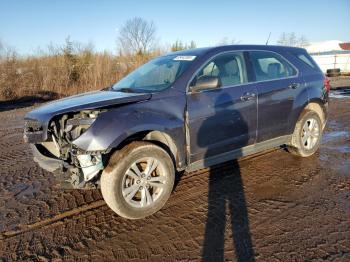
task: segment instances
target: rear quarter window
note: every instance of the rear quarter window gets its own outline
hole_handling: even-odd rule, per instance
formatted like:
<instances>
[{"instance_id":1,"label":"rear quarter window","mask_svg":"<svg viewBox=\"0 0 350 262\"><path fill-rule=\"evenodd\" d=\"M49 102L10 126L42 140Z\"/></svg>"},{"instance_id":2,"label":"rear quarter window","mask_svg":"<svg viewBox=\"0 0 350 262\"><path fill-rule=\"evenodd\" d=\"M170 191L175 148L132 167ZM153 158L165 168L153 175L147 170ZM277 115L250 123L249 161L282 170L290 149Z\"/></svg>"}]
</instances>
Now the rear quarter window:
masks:
<instances>
[{"instance_id":1,"label":"rear quarter window","mask_svg":"<svg viewBox=\"0 0 350 262\"><path fill-rule=\"evenodd\" d=\"M318 66L314 60L312 59L310 55L305 52L301 52L303 51L299 52L293 52L292 54L300 61L310 69L313 69L315 71L320 71L319 67Z\"/></svg>"},{"instance_id":2,"label":"rear quarter window","mask_svg":"<svg viewBox=\"0 0 350 262\"><path fill-rule=\"evenodd\" d=\"M297 74L297 70L285 59L277 53L265 51L251 51L250 54L251 61L253 65L256 81L262 81L269 80L280 79L293 76Z\"/></svg>"},{"instance_id":3,"label":"rear quarter window","mask_svg":"<svg viewBox=\"0 0 350 262\"><path fill-rule=\"evenodd\" d=\"M297 58L298 58L302 61L308 65L313 68L317 68L315 66L307 56L303 54L299 54L298 56L297 54Z\"/></svg>"}]
</instances>

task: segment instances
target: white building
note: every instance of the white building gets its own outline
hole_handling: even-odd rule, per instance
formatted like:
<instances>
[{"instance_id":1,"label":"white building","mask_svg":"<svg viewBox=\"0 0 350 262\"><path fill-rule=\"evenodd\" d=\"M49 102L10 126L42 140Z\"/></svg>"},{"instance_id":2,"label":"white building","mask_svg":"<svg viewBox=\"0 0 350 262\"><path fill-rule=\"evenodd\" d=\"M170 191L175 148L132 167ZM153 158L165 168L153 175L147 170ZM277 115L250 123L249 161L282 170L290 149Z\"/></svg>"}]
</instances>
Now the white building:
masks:
<instances>
[{"instance_id":1,"label":"white building","mask_svg":"<svg viewBox=\"0 0 350 262\"><path fill-rule=\"evenodd\" d=\"M306 49L316 62L322 70L322 71L326 73L327 69L331 69L338 68L343 72L350 72L350 43L345 43L341 41L335 40L319 42L310 43L306 48Z\"/></svg>"}]
</instances>

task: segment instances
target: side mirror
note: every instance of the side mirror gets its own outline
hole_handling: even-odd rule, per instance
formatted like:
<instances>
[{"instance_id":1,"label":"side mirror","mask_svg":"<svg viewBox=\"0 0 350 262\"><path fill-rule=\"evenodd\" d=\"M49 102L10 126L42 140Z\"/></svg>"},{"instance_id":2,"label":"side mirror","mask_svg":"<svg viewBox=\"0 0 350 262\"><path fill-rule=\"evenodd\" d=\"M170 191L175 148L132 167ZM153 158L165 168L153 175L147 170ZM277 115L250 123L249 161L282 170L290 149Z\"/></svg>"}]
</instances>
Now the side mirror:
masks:
<instances>
[{"instance_id":1,"label":"side mirror","mask_svg":"<svg viewBox=\"0 0 350 262\"><path fill-rule=\"evenodd\" d=\"M194 92L201 90L206 90L215 89L220 87L220 81L218 77L214 76L207 76L205 75L200 77L195 81L195 85L193 86L191 86L191 91Z\"/></svg>"}]
</instances>

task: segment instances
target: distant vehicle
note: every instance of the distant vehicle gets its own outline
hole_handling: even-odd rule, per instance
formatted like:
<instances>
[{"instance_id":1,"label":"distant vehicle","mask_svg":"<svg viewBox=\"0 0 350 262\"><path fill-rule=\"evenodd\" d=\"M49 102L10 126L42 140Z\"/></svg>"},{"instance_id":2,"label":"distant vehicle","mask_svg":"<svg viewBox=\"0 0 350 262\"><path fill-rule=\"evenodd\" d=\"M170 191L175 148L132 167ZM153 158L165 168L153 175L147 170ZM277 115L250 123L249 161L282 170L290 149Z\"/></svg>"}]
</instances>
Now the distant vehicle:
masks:
<instances>
[{"instance_id":1,"label":"distant vehicle","mask_svg":"<svg viewBox=\"0 0 350 262\"><path fill-rule=\"evenodd\" d=\"M32 147L35 161L44 169L57 173L59 178L74 188L93 188L100 187L104 198L109 207L121 216L131 219L143 218L156 212L165 204L173 189L176 171L191 171L284 145L294 154L304 157L314 154L319 147L322 134L327 119L329 83L313 60L304 49L278 46L233 45L208 48L200 48L173 53L153 59L107 89L73 96L46 104L28 113L25 118L24 138Z\"/></svg>"}]
</instances>

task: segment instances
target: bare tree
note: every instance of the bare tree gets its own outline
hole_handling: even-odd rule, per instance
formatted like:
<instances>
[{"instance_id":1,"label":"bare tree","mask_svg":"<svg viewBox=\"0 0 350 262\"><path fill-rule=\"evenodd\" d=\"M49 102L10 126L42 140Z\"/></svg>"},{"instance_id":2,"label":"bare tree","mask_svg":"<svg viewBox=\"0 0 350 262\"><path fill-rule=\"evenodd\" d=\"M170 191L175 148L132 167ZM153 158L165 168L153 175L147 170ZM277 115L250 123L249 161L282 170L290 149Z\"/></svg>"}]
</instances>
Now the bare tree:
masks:
<instances>
[{"instance_id":1,"label":"bare tree","mask_svg":"<svg viewBox=\"0 0 350 262\"><path fill-rule=\"evenodd\" d=\"M149 22L139 17L134 17L134 18L127 20L125 24L121 27L119 31L118 42L120 52L122 53L124 52L134 54L144 54L149 52L153 49L155 45L156 35L156 28L153 22Z\"/></svg>"},{"instance_id":2,"label":"bare tree","mask_svg":"<svg viewBox=\"0 0 350 262\"><path fill-rule=\"evenodd\" d=\"M280 36L278 40L277 39L277 44L282 45L286 45L288 40L287 39L287 35L284 31Z\"/></svg>"},{"instance_id":3,"label":"bare tree","mask_svg":"<svg viewBox=\"0 0 350 262\"><path fill-rule=\"evenodd\" d=\"M224 37L216 44L219 45L233 45L241 43L239 42L241 41L234 39L236 38L232 38L231 41L228 37Z\"/></svg>"},{"instance_id":4,"label":"bare tree","mask_svg":"<svg viewBox=\"0 0 350 262\"><path fill-rule=\"evenodd\" d=\"M197 43L196 45L195 41L192 40L189 45L188 48L191 49L196 48L197 47Z\"/></svg>"},{"instance_id":5,"label":"bare tree","mask_svg":"<svg viewBox=\"0 0 350 262\"><path fill-rule=\"evenodd\" d=\"M187 49L191 49L196 48L196 44L193 40L188 44L186 44L179 40L175 40L177 41L171 45L170 50L173 52Z\"/></svg>"},{"instance_id":6,"label":"bare tree","mask_svg":"<svg viewBox=\"0 0 350 262\"><path fill-rule=\"evenodd\" d=\"M299 47L305 47L309 44L305 36L303 35L302 35L298 37L294 32L288 33L283 32L280 36L277 42L277 44L281 45Z\"/></svg>"},{"instance_id":7,"label":"bare tree","mask_svg":"<svg viewBox=\"0 0 350 262\"><path fill-rule=\"evenodd\" d=\"M309 45L309 43L305 36L303 34L299 39L299 47L305 48L305 47Z\"/></svg>"}]
</instances>

